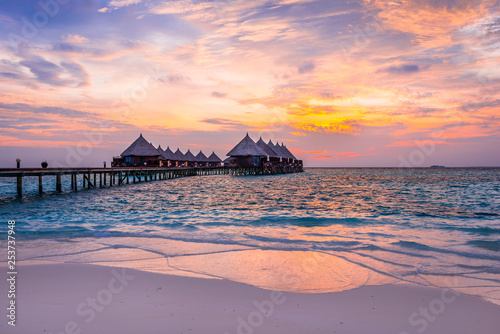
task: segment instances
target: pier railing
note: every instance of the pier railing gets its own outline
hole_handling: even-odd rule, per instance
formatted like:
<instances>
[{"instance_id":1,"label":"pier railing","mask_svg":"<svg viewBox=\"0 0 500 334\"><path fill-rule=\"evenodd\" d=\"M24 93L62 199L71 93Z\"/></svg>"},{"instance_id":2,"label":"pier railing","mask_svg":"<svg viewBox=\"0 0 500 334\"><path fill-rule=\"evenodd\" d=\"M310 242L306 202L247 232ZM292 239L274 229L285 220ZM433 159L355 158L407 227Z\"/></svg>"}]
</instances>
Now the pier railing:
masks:
<instances>
[{"instance_id":1,"label":"pier railing","mask_svg":"<svg viewBox=\"0 0 500 334\"><path fill-rule=\"evenodd\" d=\"M119 186L121 185L172 179L182 177L202 175L263 175L292 173L303 172L302 166L285 166L271 171L263 167L251 167L247 168L237 167L201 167L189 168L135 167L101 168L53 168L21 169L0 169L0 177L5 178L17 178L17 197L23 198L23 177L38 177L38 192L40 196L44 194L43 181L44 176L55 176L55 193L63 193L62 180L64 176L69 176L71 183L71 191L77 192L81 189L90 189ZM79 176L82 180L80 189L78 180Z\"/></svg>"}]
</instances>

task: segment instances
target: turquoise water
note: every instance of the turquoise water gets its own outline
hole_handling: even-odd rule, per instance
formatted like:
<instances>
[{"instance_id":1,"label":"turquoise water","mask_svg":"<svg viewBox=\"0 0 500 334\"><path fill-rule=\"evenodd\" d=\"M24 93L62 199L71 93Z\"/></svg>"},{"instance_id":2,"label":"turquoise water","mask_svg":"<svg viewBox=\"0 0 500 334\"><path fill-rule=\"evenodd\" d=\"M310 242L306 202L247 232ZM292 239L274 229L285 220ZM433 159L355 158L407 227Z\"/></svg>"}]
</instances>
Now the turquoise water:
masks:
<instances>
[{"instance_id":1,"label":"turquoise water","mask_svg":"<svg viewBox=\"0 0 500 334\"><path fill-rule=\"evenodd\" d=\"M25 247L20 259L30 260L73 261L77 252L79 262L93 262L96 256L90 256L94 249L84 246L93 243L122 247L144 243L145 239L154 242L184 241L201 245L218 245L256 250L317 252L336 256L374 272L405 281L434 282L440 277L461 278L463 288L491 299L500 299L500 169L307 169L305 173L262 177L201 176L59 195L49 195L40 200L35 194L21 201L4 199L13 196L15 185L10 181L0 179L0 214L5 222L0 230L5 234L7 220L15 219L17 236ZM36 180L26 181L25 192L37 193ZM107 261L118 260L105 254ZM47 180L47 189L53 185ZM168 256L168 249L161 254Z\"/></svg>"}]
</instances>

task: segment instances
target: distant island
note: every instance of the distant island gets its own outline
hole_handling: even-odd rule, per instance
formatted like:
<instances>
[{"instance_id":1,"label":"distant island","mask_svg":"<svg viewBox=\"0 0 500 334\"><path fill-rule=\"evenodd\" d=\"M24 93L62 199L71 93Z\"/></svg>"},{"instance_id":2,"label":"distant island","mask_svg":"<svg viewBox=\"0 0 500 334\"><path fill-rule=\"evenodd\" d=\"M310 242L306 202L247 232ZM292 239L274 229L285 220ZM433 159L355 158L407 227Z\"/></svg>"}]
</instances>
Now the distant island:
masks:
<instances>
[{"instance_id":1,"label":"distant island","mask_svg":"<svg viewBox=\"0 0 500 334\"><path fill-rule=\"evenodd\" d=\"M430 168L447 168L445 166L439 165L434 165L430 166Z\"/></svg>"}]
</instances>

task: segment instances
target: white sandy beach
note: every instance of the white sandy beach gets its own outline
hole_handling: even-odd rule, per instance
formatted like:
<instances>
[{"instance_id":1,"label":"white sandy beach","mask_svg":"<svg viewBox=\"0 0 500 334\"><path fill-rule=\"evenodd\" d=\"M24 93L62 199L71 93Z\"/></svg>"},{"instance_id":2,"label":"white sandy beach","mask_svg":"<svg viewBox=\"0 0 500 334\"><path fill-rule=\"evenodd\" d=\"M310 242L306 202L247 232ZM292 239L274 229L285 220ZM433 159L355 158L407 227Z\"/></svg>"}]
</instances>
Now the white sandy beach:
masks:
<instances>
[{"instance_id":1,"label":"white sandy beach","mask_svg":"<svg viewBox=\"0 0 500 334\"><path fill-rule=\"evenodd\" d=\"M5 314L0 325L0 332L25 334L38 333L118 333L122 334L153 333L382 333L408 334L413 333L497 333L500 326L500 306L485 301L478 297L462 294L453 290L400 285L370 286L336 293L304 294L274 292L227 280L195 278L158 274L129 269L79 264L19 265L16 290L16 327L9 326ZM8 291L7 280L2 280L0 291Z\"/></svg>"}]
</instances>

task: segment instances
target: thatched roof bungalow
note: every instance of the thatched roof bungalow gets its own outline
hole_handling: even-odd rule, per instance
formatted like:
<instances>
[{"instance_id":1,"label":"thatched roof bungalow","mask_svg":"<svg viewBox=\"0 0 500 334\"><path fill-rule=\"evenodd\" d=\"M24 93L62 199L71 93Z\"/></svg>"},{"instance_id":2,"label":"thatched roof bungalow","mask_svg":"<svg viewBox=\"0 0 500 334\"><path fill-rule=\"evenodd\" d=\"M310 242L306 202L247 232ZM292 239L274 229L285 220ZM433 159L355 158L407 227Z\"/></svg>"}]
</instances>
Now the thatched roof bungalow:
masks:
<instances>
[{"instance_id":1,"label":"thatched roof bungalow","mask_svg":"<svg viewBox=\"0 0 500 334\"><path fill-rule=\"evenodd\" d=\"M176 159L173 151L172 151L168 146L166 150L164 150L165 154L164 155L168 160L174 162L172 161L176 161Z\"/></svg>"},{"instance_id":2,"label":"thatched roof bungalow","mask_svg":"<svg viewBox=\"0 0 500 334\"><path fill-rule=\"evenodd\" d=\"M252 167L261 166L264 158L267 156L267 153L256 144L250 137L247 132L247 134L244 139L239 142L231 151L227 153L227 156L231 157L231 165L242 167Z\"/></svg>"},{"instance_id":3,"label":"thatched roof bungalow","mask_svg":"<svg viewBox=\"0 0 500 334\"><path fill-rule=\"evenodd\" d=\"M178 148L174 154L175 162L176 160L176 165L177 167L186 166L187 164L187 159L185 155L181 152L179 148Z\"/></svg>"},{"instance_id":4,"label":"thatched roof bungalow","mask_svg":"<svg viewBox=\"0 0 500 334\"><path fill-rule=\"evenodd\" d=\"M140 134L139 138L134 141L121 155L122 159L125 166L159 166L159 161L163 158L163 154L159 151L149 142Z\"/></svg>"},{"instance_id":5,"label":"thatched roof bungalow","mask_svg":"<svg viewBox=\"0 0 500 334\"><path fill-rule=\"evenodd\" d=\"M222 160L213 152L207 159L208 166L211 167L220 167L222 164Z\"/></svg>"},{"instance_id":6,"label":"thatched roof bungalow","mask_svg":"<svg viewBox=\"0 0 500 334\"><path fill-rule=\"evenodd\" d=\"M284 144L283 142L281 145L281 148L285 154L287 158L293 160L291 161L296 160L298 160L295 157L288 149Z\"/></svg>"},{"instance_id":7,"label":"thatched roof bungalow","mask_svg":"<svg viewBox=\"0 0 500 334\"><path fill-rule=\"evenodd\" d=\"M188 166L190 167L194 167L195 166L197 161L195 156L191 153L189 149L188 150L185 154L186 160L188 162Z\"/></svg>"},{"instance_id":8,"label":"thatched roof bungalow","mask_svg":"<svg viewBox=\"0 0 500 334\"><path fill-rule=\"evenodd\" d=\"M160 164L161 165L169 167L171 166L175 166L175 158L174 154L170 149L168 146L166 150L164 150L160 147L162 146L160 144L157 150L162 153L162 158Z\"/></svg>"},{"instance_id":9,"label":"thatched roof bungalow","mask_svg":"<svg viewBox=\"0 0 500 334\"><path fill-rule=\"evenodd\" d=\"M284 161L287 159L286 155L283 151L281 147L277 142L277 144L273 144L271 140L270 140L268 144L268 145L276 154L279 157L280 161Z\"/></svg>"},{"instance_id":10,"label":"thatched roof bungalow","mask_svg":"<svg viewBox=\"0 0 500 334\"><path fill-rule=\"evenodd\" d=\"M206 166L208 163L208 159L200 149L200 152L195 156L196 162L198 166Z\"/></svg>"},{"instance_id":11,"label":"thatched roof bungalow","mask_svg":"<svg viewBox=\"0 0 500 334\"><path fill-rule=\"evenodd\" d=\"M278 161L279 160L279 156L273 151L273 149L260 138L259 140L256 144L267 154L267 160L268 162L273 161L271 160Z\"/></svg>"},{"instance_id":12,"label":"thatched roof bungalow","mask_svg":"<svg viewBox=\"0 0 500 334\"><path fill-rule=\"evenodd\" d=\"M288 152L293 159L294 161L298 161L298 160L290 150L285 146L286 151Z\"/></svg>"}]
</instances>

